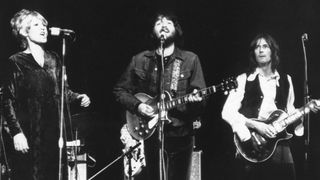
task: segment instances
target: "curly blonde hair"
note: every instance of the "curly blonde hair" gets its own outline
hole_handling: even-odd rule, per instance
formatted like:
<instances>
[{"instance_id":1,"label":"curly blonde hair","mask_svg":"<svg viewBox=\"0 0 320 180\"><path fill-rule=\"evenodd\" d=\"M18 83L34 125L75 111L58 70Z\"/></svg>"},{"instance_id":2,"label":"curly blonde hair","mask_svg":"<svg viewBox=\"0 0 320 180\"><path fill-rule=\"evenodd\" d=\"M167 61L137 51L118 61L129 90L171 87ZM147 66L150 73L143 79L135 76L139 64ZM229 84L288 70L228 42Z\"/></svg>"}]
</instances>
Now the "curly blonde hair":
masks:
<instances>
[{"instance_id":1,"label":"curly blonde hair","mask_svg":"<svg viewBox=\"0 0 320 180\"><path fill-rule=\"evenodd\" d=\"M20 45L22 49L26 49L27 47L27 42L26 37L20 32L28 32L28 31L30 28L30 24L33 18L37 18L41 20L43 23L43 24L47 26L48 24L48 22L39 12L31 10L23 9L22 9L14 15L10 22L12 30L13 35L16 37L19 42L20 40Z\"/></svg>"}]
</instances>

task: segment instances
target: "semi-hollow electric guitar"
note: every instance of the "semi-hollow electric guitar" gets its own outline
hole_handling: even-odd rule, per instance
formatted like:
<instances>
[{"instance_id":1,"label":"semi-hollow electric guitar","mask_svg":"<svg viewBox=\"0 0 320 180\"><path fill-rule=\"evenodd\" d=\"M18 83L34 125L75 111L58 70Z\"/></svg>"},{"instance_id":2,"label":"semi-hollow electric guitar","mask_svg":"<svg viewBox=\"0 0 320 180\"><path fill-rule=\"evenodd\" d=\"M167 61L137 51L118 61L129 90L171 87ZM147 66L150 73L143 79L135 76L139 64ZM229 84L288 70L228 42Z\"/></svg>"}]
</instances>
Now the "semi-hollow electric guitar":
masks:
<instances>
[{"instance_id":1,"label":"semi-hollow electric guitar","mask_svg":"<svg viewBox=\"0 0 320 180\"><path fill-rule=\"evenodd\" d=\"M131 113L130 111L126 111L126 117L128 129L129 133L137 140L143 140L149 138L154 132L156 128L159 121L159 111L160 103L158 102L159 98L157 97L152 97L144 93L138 93L134 95L143 103L145 103L153 107L154 112L152 117L148 117L137 114ZM204 97L214 93L218 91L228 92L228 91L237 87L237 83L235 78L230 78L226 80L215 86L211 86L197 91L200 97ZM185 104L190 102L188 98L192 93L176 98L172 99L169 92L165 92L165 99L163 104L161 107L165 112L179 105ZM169 118L165 115L166 119L170 122Z\"/></svg>"},{"instance_id":2,"label":"semi-hollow electric guitar","mask_svg":"<svg viewBox=\"0 0 320 180\"><path fill-rule=\"evenodd\" d=\"M293 135L286 131L286 127L300 119L302 116L310 112L310 108L316 106L320 106L320 100L312 100L304 106L297 110L293 114L289 115L285 112L281 110L276 110L271 113L267 120L261 122L271 125L276 129L277 133L275 137L273 138L264 137L254 130L249 128L251 134L251 138L249 140L242 142L236 134L234 136L234 142L238 150L243 157L247 160L256 163L263 162L269 159L273 154L279 141L291 139ZM260 121L256 119L252 120Z\"/></svg>"}]
</instances>

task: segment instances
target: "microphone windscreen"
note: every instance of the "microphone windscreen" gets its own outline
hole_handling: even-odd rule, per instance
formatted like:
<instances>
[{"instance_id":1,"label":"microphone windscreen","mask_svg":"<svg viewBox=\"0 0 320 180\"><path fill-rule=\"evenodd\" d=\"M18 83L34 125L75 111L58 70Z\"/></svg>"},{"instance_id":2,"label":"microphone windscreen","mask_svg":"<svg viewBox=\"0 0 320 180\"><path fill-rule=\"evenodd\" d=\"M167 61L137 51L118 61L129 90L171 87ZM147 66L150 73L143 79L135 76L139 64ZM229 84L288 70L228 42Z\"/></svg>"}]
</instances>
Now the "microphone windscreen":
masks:
<instances>
[{"instance_id":1,"label":"microphone windscreen","mask_svg":"<svg viewBox=\"0 0 320 180\"><path fill-rule=\"evenodd\" d=\"M52 36L59 36L60 34L60 28L55 27L51 27L50 29L49 27L50 33Z\"/></svg>"}]
</instances>

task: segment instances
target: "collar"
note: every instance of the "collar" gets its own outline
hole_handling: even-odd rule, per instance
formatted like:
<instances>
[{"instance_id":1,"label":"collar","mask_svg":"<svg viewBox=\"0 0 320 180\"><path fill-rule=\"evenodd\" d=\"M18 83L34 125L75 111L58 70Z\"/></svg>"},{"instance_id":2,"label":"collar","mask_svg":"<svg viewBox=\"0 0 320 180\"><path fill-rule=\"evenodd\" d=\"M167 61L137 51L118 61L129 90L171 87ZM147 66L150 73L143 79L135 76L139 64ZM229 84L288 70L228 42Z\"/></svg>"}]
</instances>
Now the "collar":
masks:
<instances>
[{"instance_id":1,"label":"collar","mask_svg":"<svg viewBox=\"0 0 320 180\"><path fill-rule=\"evenodd\" d=\"M260 70L257 68L256 69L256 70L247 77L248 82L249 81L252 81L256 79L257 75L258 76L264 77ZM279 82L280 76L277 70L276 69L274 73L270 78L269 76L268 81L274 79L276 80L277 86L279 86Z\"/></svg>"},{"instance_id":2,"label":"collar","mask_svg":"<svg viewBox=\"0 0 320 180\"><path fill-rule=\"evenodd\" d=\"M175 59L178 59L184 61L183 54L182 55L182 50L176 47L174 50L173 55L172 53L172 57ZM153 51L149 51L144 55L147 57L154 59L156 59L156 50L151 50Z\"/></svg>"}]
</instances>

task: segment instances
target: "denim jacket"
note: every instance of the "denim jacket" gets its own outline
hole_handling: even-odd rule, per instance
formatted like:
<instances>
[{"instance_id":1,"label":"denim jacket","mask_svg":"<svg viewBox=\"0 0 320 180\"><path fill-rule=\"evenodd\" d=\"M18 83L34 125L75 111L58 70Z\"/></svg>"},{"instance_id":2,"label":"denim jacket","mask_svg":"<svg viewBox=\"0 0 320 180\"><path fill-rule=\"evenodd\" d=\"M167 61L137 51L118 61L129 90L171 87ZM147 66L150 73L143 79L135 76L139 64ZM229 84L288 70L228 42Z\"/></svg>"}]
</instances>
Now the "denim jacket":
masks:
<instances>
[{"instance_id":1,"label":"denim jacket","mask_svg":"<svg viewBox=\"0 0 320 180\"><path fill-rule=\"evenodd\" d=\"M117 101L127 109L132 112L137 113L137 107L142 102L133 95L139 93L145 93L153 97L157 96L160 91L160 84L161 64L154 49L153 51L144 51L134 56L124 73L114 87L114 93ZM201 89L206 87L204 78L200 62L198 56L192 52L182 50L178 48L175 48L174 53L165 65L164 70L164 89L174 97L179 97L192 92L195 89ZM199 103L195 103L184 105L180 105L169 111L169 115L173 121L172 126L190 126L191 122L197 118L198 118L205 103L201 102ZM176 59L181 60L180 73L176 90L171 89L172 74L173 64Z\"/></svg>"}]
</instances>

